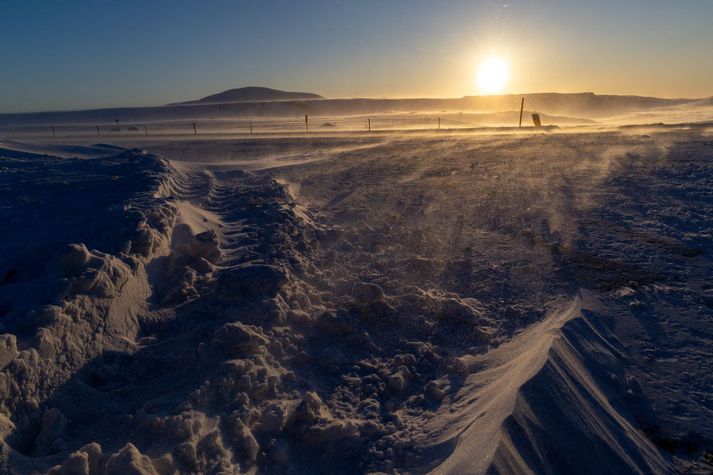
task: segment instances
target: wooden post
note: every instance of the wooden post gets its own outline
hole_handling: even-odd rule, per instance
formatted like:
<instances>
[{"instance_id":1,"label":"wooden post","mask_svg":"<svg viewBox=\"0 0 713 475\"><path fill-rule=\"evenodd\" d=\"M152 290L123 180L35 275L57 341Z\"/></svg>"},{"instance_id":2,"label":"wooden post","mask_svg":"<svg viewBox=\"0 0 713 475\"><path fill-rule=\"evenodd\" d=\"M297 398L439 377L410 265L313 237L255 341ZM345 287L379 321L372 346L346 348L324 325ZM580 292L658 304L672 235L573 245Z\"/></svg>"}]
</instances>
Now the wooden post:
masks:
<instances>
[{"instance_id":1,"label":"wooden post","mask_svg":"<svg viewBox=\"0 0 713 475\"><path fill-rule=\"evenodd\" d=\"M308 119L308 115L305 115L305 122L306 132L309 132Z\"/></svg>"},{"instance_id":2,"label":"wooden post","mask_svg":"<svg viewBox=\"0 0 713 475\"><path fill-rule=\"evenodd\" d=\"M524 96L521 101L521 105L519 121L519 128L523 127L522 126L522 120L524 104Z\"/></svg>"},{"instance_id":3,"label":"wooden post","mask_svg":"<svg viewBox=\"0 0 713 475\"><path fill-rule=\"evenodd\" d=\"M370 133L371 129L371 123L370 118L367 119L368 123L368 130Z\"/></svg>"},{"instance_id":4,"label":"wooden post","mask_svg":"<svg viewBox=\"0 0 713 475\"><path fill-rule=\"evenodd\" d=\"M56 137L56 134L54 126L49 127L51 128L52 135L55 137Z\"/></svg>"},{"instance_id":5,"label":"wooden post","mask_svg":"<svg viewBox=\"0 0 713 475\"><path fill-rule=\"evenodd\" d=\"M540 113L533 113L532 116L533 121L534 125L536 128L540 128L541 126L541 120L539 114Z\"/></svg>"},{"instance_id":6,"label":"wooden post","mask_svg":"<svg viewBox=\"0 0 713 475\"><path fill-rule=\"evenodd\" d=\"M253 134L253 126L252 121L249 122L250 134Z\"/></svg>"},{"instance_id":7,"label":"wooden post","mask_svg":"<svg viewBox=\"0 0 713 475\"><path fill-rule=\"evenodd\" d=\"M196 124L195 122L192 123L194 131L194 135L197 135L197 131Z\"/></svg>"}]
</instances>

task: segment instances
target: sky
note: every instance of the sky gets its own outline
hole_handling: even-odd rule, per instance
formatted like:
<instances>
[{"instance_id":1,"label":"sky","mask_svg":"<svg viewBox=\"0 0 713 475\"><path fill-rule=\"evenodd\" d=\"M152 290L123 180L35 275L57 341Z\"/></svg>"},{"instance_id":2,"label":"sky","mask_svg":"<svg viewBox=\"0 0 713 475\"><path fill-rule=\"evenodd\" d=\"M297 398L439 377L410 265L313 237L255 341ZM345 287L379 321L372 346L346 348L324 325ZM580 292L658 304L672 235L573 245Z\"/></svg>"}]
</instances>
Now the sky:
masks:
<instances>
[{"instance_id":1,"label":"sky","mask_svg":"<svg viewBox=\"0 0 713 475\"><path fill-rule=\"evenodd\" d=\"M365 97L456 97L481 94L476 79L478 64L493 56L507 61L510 76L503 93L554 92L587 92L697 98L713 96L713 0L494 0L365 0L351 1L329 0L278 1L264 0L150 0L0 0L0 113L152 105L195 99L233 87L258 86L317 93L330 98Z\"/></svg>"}]
</instances>

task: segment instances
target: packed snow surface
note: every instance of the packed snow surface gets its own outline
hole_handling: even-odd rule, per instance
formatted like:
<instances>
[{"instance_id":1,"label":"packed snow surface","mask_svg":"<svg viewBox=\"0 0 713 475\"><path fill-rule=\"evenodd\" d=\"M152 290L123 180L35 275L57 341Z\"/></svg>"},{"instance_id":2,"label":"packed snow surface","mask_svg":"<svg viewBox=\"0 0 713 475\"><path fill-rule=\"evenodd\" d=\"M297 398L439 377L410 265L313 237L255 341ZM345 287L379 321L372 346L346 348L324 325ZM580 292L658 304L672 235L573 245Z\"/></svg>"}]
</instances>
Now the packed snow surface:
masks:
<instances>
[{"instance_id":1,"label":"packed snow surface","mask_svg":"<svg viewBox=\"0 0 713 475\"><path fill-rule=\"evenodd\" d=\"M240 473L708 473L713 467L713 130L700 126L487 134L450 133L300 136L213 140L133 141L114 145L0 142L0 446L0 473L109 474Z\"/></svg>"}]
</instances>

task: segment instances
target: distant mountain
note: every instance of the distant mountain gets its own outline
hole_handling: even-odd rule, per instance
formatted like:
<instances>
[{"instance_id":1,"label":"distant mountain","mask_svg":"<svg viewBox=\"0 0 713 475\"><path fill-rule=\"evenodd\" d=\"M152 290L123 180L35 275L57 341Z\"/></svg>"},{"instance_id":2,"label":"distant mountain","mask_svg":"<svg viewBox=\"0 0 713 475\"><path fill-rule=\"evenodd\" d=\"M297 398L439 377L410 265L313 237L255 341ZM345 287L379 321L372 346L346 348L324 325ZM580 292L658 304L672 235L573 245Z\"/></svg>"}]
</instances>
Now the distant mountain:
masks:
<instances>
[{"instance_id":1,"label":"distant mountain","mask_svg":"<svg viewBox=\"0 0 713 475\"><path fill-rule=\"evenodd\" d=\"M243 88L228 91L195 101L165 106L98 109L93 110L20 113L0 113L0 129L0 138L13 127L33 126L113 124L118 119L123 123L143 124L147 122L184 120L191 121L219 118L300 117L304 115L329 117L382 114L422 113L444 115L456 113L471 114L497 114L505 123L515 113L519 116L521 101L525 97L524 109L529 113L536 111L549 116L557 123L581 123L590 120L611 119L628 114L636 114L677 106L702 110L713 104L712 98L696 99L666 99L651 97L604 95L589 93L541 93L517 95L481 96L468 96L460 98L428 98L376 99L362 98L340 99L325 99L313 94L284 92L265 88ZM472 121L479 122L479 118L471 116ZM679 122L688 121L683 117L678 117ZM494 122L495 117L489 117L489 123ZM658 115L653 121L662 121ZM297 95L310 99L297 99ZM259 95L269 91L269 96Z\"/></svg>"},{"instance_id":2,"label":"distant mountain","mask_svg":"<svg viewBox=\"0 0 713 475\"><path fill-rule=\"evenodd\" d=\"M689 105L697 107L706 107L713 106L713 96L708 98L697 100L699 101L691 102Z\"/></svg>"},{"instance_id":3,"label":"distant mountain","mask_svg":"<svg viewBox=\"0 0 713 475\"><path fill-rule=\"evenodd\" d=\"M283 91L264 87L243 87L228 90L201 98L201 99L173 104L170 105L205 104L228 103L249 102L282 101L298 100L323 99L323 97L312 93Z\"/></svg>"}]
</instances>

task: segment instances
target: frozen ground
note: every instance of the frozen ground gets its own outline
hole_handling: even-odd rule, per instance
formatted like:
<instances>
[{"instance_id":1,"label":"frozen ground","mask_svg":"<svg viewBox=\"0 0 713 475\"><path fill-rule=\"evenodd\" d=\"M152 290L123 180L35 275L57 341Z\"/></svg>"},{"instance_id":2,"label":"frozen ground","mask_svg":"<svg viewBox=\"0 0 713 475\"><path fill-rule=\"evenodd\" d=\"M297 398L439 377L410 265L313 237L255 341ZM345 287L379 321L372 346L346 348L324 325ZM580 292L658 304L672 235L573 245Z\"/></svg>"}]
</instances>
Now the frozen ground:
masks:
<instances>
[{"instance_id":1,"label":"frozen ground","mask_svg":"<svg viewBox=\"0 0 713 475\"><path fill-rule=\"evenodd\" d=\"M702 126L545 133L292 136L234 140L133 141L119 146L0 143L0 363L0 465L9 473L368 473L709 473L713 467L713 131Z\"/></svg>"}]
</instances>

